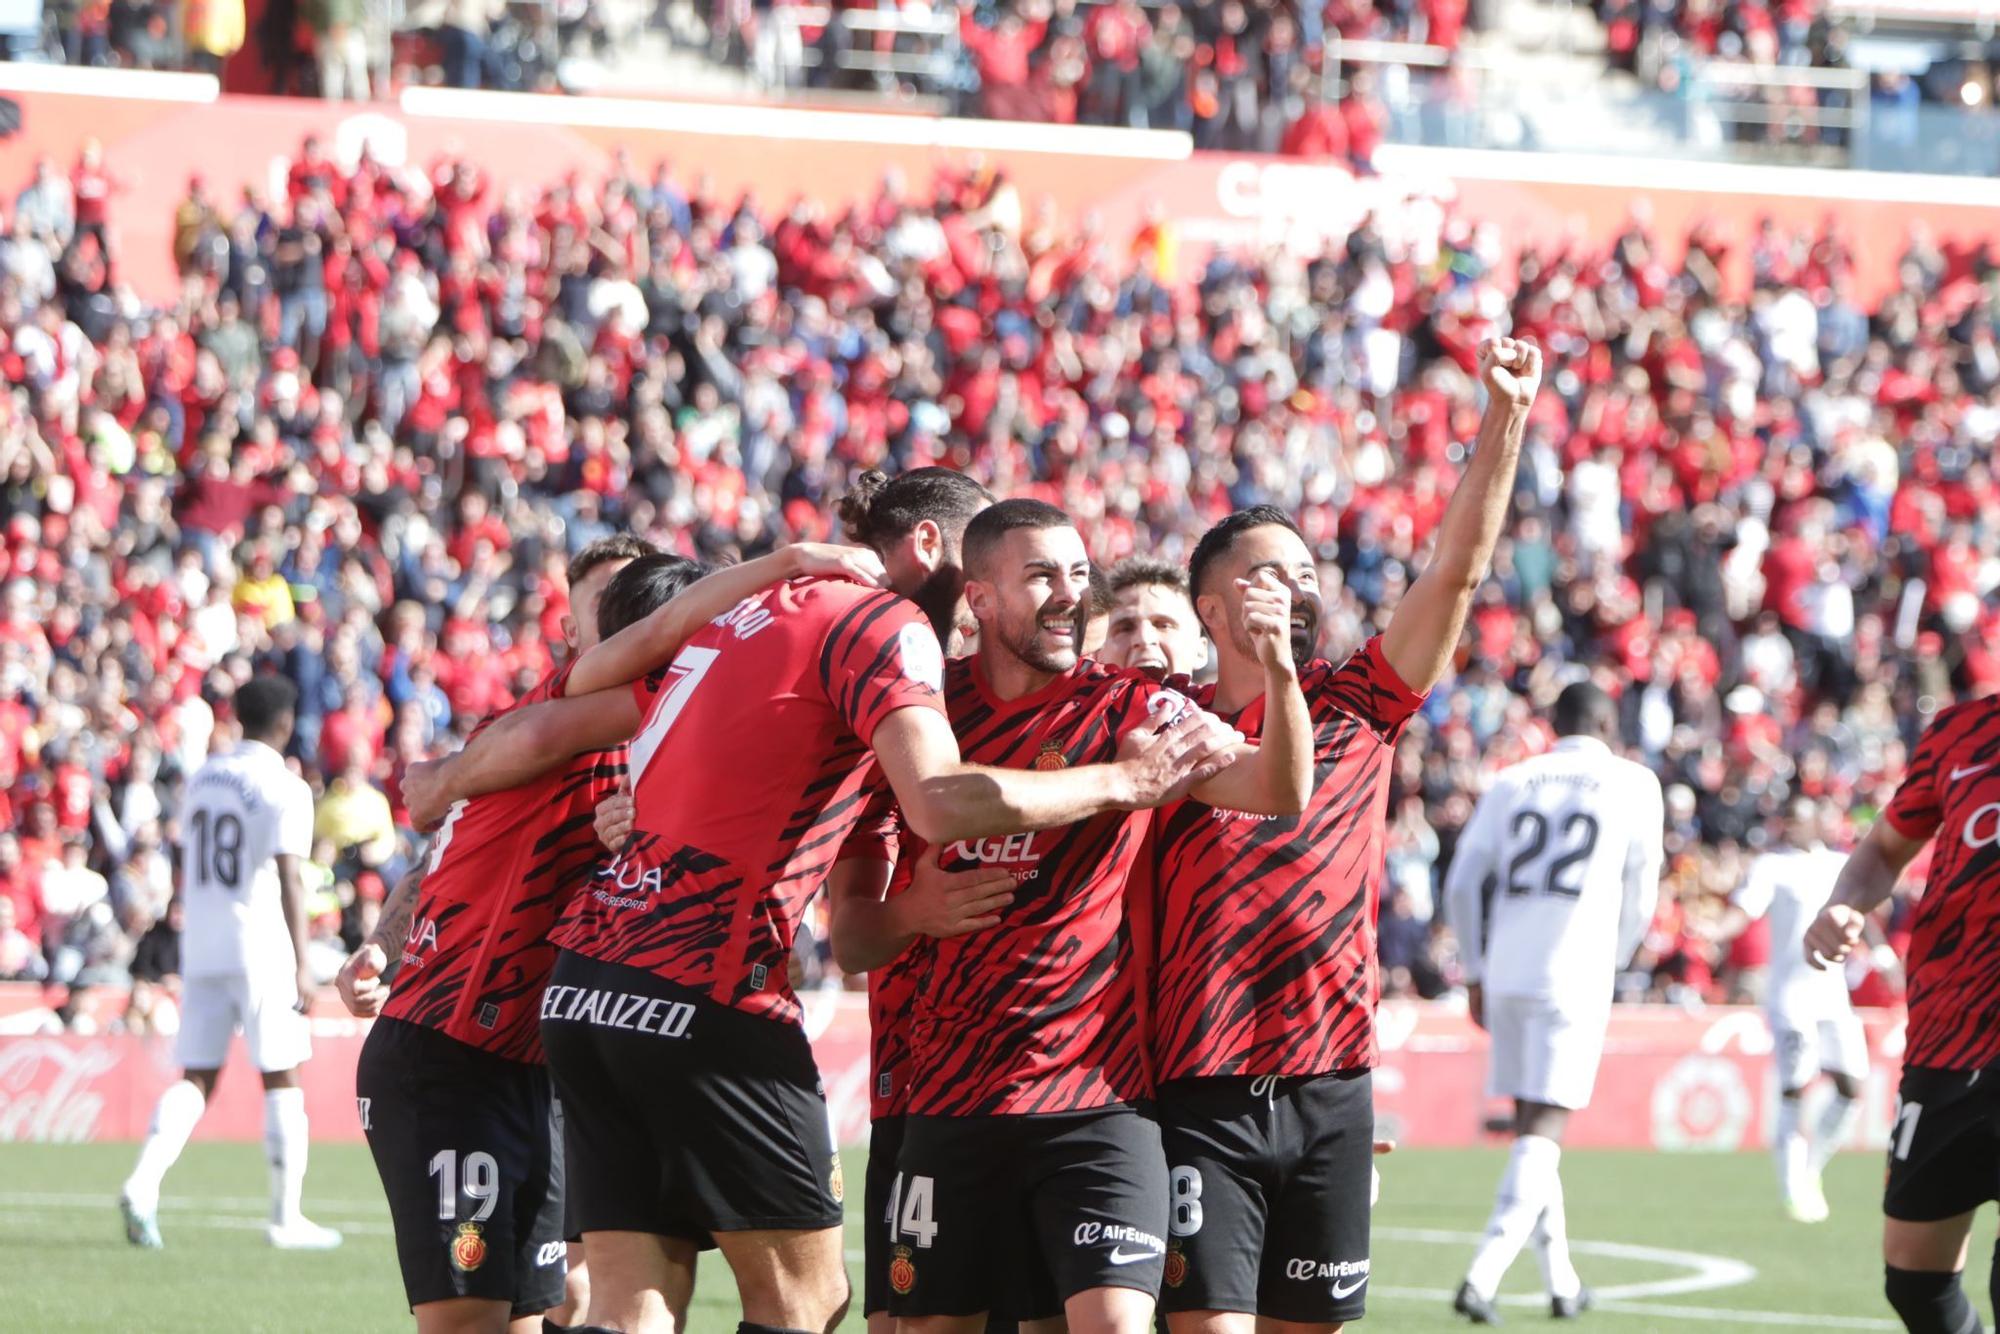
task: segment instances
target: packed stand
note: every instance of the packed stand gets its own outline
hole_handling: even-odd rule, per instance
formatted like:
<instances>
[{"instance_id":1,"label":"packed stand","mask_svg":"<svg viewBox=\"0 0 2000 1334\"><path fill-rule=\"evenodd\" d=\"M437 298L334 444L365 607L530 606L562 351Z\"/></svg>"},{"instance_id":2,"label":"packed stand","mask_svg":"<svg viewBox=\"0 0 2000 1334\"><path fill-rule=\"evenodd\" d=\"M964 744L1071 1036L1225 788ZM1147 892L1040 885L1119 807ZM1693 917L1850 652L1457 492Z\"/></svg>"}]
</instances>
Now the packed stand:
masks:
<instances>
[{"instance_id":1,"label":"packed stand","mask_svg":"<svg viewBox=\"0 0 2000 1334\"><path fill-rule=\"evenodd\" d=\"M608 177L497 183L466 162L342 169L308 140L280 197L216 201L195 181L175 220L184 295L173 310L148 310L118 283L116 205L91 195L94 159L23 181L0 246L0 527L7 565L0 602L0 972L48 983L54 1004L137 977L127 1024L142 1026L172 962L171 854L176 787L229 727L231 693L254 672L284 671L302 690L296 759L318 795L314 946L329 973L418 846L397 793L405 765L448 746L550 668L570 552L620 528L716 561L831 532L831 502L861 469L945 463L1069 509L1104 564L1137 551L1182 560L1203 528L1243 504L1284 505L1323 555L1330 654L1343 654L1385 619L1421 562L1476 415L1473 348L1502 327L1539 339L1551 362L1526 445L1512 527L1474 612L1459 668L1409 731L1396 766L1381 948L1391 994L1443 995L1456 983L1454 949L1436 911L1440 873L1487 773L1549 742L1535 711L1581 672L1619 693L1629 740L1668 783L1670 889L1627 995L1725 1000L1758 968L1757 942L1720 939L1721 905L1788 794L1820 796L1861 818L1880 805L1937 702L2000 685L2000 562L1990 444L2000 420L1993 270L1984 257L1913 237L1899 290L1870 313L1854 302L1849 248L1838 232L1755 237L1756 294L1744 304L1721 292L1722 242L1700 233L1680 267L1636 224L1603 255L1529 250L1516 278L1496 236L1413 201L1310 257L1246 253L1180 272L1170 223L1122 239L1027 208L1003 175L942 176L923 190L892 175L865 209L723 198L620 156Z\"/></svg>"}]
</instances>

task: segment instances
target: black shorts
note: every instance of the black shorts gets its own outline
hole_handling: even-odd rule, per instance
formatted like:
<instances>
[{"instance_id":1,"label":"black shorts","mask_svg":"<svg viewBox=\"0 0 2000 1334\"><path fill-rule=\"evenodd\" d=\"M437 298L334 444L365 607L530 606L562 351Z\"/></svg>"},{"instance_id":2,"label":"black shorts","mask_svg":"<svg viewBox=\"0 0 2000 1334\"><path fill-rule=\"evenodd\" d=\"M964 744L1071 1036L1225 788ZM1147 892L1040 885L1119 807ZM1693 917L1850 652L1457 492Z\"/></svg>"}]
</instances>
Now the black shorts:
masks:
<instances>
[{"instance_id":1,"label":"black shorts","mask_svg":"<svg viewBox=\"0 0 2000 1334\"><path fill-rule=\"evenodd\" d=\"M771 1229L814 1230L841 1225L844 1190L817 1070L804 1032L798 1026L743 1013L638 969L560 953L541 1007L541 1034L566 1122L572 1220L581 1232L631 1231L710 1242L712 1232Z\"/></svg>"},{"instance_id":2,"label":"black shorts","mask_svg":"<svg viewBox=\"0 0 2000 1334\"><path fill-rule=\"evenodd\" d=\"M1158 1295L1165 1255L1166 1171L1154 1118L1128 1105L1083 1112L1018 1116L906 1117L902 1149L885 1216L893 1216L886 1274L890 1311L899 1316L994 1314L1016 1320L1044 1319L1060 1313L1067 1298L1097 1287L1125 1287Z\"/></svg>"},{"instance_id":3,"label":"black shorts","mask_svg":"<svg viewBox=\"0 0 2000 1334\"><path fill-rule=\"evenodd\" d=\"M1884 1207L1887 1218L1914 1222L1938 1221L1967 1213L2000 1196L2000 1067L1969 1071L1905 1067L1901 1077L1896 1119L1891 1127Z\"/></svg>"},{"instance_id":4,"label":"black shorts","mask_svg":"<svg viewBox=\"0 0 2000 1334\"><path fill-rule=\"evenodd\" d=\"M562 1213L563 1159L553 1128L549 1078L543 1067L499 1058L425 1026L379 1018L366 1039L356 1073L357 1109L388 1200L407 1298L411 1306L464 1297L508 1301L517 1316L550 1310L563 1300L566 1266Z\"/></svg>"},{"instance_id":5,"label":"black shorts","mask_svg":"<svg viewBox=\"0 0 2000 1334\"><path fill-rule=\"evenodd\" d=\"M1194 1078L1168 1082L1159 1091L1158 1110L1170 1173L1169 1251L1161 1306L1167 1312L1216 1310L1305 1323L1354 1321L1363 1315L1370 1262L1370 1206L1374 1120L1371 1076L1366 1070L1319 1076Z\"/></svg>"}]
</instances>

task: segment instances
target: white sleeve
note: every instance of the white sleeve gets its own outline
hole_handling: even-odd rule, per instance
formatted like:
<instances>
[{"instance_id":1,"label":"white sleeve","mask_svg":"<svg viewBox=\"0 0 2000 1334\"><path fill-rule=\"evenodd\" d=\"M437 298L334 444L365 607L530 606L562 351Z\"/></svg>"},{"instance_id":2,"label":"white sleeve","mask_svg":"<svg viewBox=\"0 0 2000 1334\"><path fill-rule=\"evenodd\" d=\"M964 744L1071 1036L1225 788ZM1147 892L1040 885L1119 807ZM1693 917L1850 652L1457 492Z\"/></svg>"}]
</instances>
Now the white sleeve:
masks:
<instances>
[{"instance_id":1,"label":"white sleeve","mask_svg":"<svg viewBox=\"0 0 2000 1334\"><path fill-rule=\"evenodd\" d=\"M1499 833L1505 818L1504 779L1498 779L1480 800L1460 836L1445 881L1445 906L1447 921L1456 940L1464 980L1476 984L1483 975L1486 890L1498 853Z\"/></svg>"},{"instance_id":2,"label":"white sleeve","mask_svg":"<svg viewBox=\"0 0 2000 1334\"><path fill-rule=\"evenodd\" d=\"M276 855L309 859L312 851L315 810L310 788L300 779L285 785L279 817L278 838L275 850Z\"/></svg>"},{"instance_id":3,"label":"white sleeve","mask_svg":"<svg viewBox=\"0 0 2000 1334\"><path fill-rule=\"evenodd\" d=\"M1776 880L1771 868L1771 861L1768 855L1761 855L1753 862L1744 882L1731 896L1731 902L1753 921L1762 917L1770 910L1775 897Z\"/></svg>"},{"instance_id":4,"label":"white sleeve","mask_svg":"<svg viewBox=\"0 0 2000 1334\"><path fill-rule=\"evenodd\" d=\"M1658 779L1650 771L1638 770L1633 786L1635 831L1628 849L1617 958L1620 969L1628 965L1642 943L1656 911L1664 856L1664 799Z\"/></svg>"}]
</instances>

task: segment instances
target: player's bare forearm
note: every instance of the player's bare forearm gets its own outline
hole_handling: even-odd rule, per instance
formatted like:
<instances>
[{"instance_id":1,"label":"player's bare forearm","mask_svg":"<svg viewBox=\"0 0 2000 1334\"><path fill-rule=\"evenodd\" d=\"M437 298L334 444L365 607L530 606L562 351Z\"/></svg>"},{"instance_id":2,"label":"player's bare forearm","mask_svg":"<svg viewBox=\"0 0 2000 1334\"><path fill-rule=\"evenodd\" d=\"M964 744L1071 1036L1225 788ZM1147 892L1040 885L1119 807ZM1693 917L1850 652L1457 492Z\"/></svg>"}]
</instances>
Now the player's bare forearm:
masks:
<instances>
[{"instance_id":1,"label":"player's bare forearm","mask_svg":"<svg viewBox=\"0 0 2000 1334\"><path fill-rule=\"evenodd\" d=\"M1540 372L1540 353L1527 344L1505 344L1503 382L1497 384L1488 348L1480 352L1491 394L1471 457L1442 518L1431 560L1400 603L1384 635L1383 652L1390 665L1408 686L1419 692L1428 691L1443 674L1457 646L1476 589L1487 575L1513 490L1521 447Z\"/></svg>"},{"instance_id":2,"label":"player's bare forearm","mask_svg":"<svg viewBox=\"0 0 2000 1334\"><path fill-rule=\"evenodd\" d=\"M641 722L637 704L629 690L621 688L542 702L513 710L492 722L452 757L410 766L402 786L413 818L419 828L433 828L454 803L517 787L543 776L577 754L610 748L628 741Z\"/></svg>"},{"instance_id":3,"label":"player's bare forearm","mask_svg":"<svg viewBox=\"0 0 2000 1334\"><path fill-rule=\"evenodd\" d=\"M424 861L420 859L416 865L402 877L384 902L376 925L368 941L381 950L387 962L380 976L385 982L393 979L401 964L402 952L415 912L424 875Z\"/></svg>"},{"instance_id":4,"label":"player's bare forearm","mask_svg":"<svg viewBox=\"0 0 2000 1334\"><path fill-rule=\"evenodd\" d=\"M878 557L859 548L840 548L817 544L793 544L751 561L719 570L692 584L664 606L584 653L572 670L567 690L570 695L583 695L628 683L672 660L695 632L771 585L806 575L836 574L874 585L883 581Z\"/></svg>"},{"instance_id":5,"label":"player's bare forearm","mask_svg":"<svg viewBox=\"0 0 2000 1334\"><path fill-rule=\"evenodd\" d=\"M829 940L835 963L846 974L864 973L895 960L913 937L899 933L884 898L894 863L877 859L848 858L837 862L829 874L827 883L830 913Z\"/></svg>"},{"instance_id":6,"label":"player's bare forearm","mask_svg":"<svg viewBox=\"0 0 2000 1334\"><path fill-rule=\"evenodd\" d=\"M1897 834L1886 820L1878 820L1849 857L1842 869L1829 900L1829 906L1849 907L1863 913L1871 912L1889 899L1902 872L1923 845Z\"/></svg>"},{"instance_id":7,"label":"player's bare forearm","mask_svg":"<svg viewBox=\"0 0 2000 1334\"><path fill-rule=\"evenodd\" d=\"M1194 790L1193 795L1210 806L1260 815L1295 816L1302 814L1310 797L1313 780L1314 737L1311 716L1294 669L1288 659L1282 663L1267 663L1265 677L1266 716L1258 744L1238 747L1236 764Z\"/></svg>"}]
</instances>

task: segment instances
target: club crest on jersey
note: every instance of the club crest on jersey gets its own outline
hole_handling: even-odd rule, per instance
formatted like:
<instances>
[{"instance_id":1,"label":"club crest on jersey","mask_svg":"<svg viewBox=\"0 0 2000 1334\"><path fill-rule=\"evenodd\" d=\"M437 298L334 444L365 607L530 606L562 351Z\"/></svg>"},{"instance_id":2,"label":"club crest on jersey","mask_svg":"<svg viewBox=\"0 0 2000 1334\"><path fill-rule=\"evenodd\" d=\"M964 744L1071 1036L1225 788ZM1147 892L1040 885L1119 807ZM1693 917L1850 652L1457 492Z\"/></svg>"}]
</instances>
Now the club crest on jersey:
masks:
<instances>
[{"instance_id":1,"label":"club crest on jersey","mask_svg":"<svg viewBox=\"0 0 2000 1334\"><path fill-rule=\"evenodd\" d=\"M471 1272L481 1267L486 1259L488 1250L481 1224L474 1222L465 1222L458 1225L457 1234L450 1244L450 1252L453 1266L462 1272Z\"/></svg>"},{"instance_id":2,"label":"club crest on jersey","mask_svg":"<svg viewBox=\"0 0 2000 1334\"><path fill-rule=\"evenodd\" d=\"M834 1203L844 1203L844 1176L841 1162L836 1158L832 1164L829 1180L829 1192Z\"/></svg>"},{"instance_id":3,"label":"club crest on jersey","mask_svg":"<svg viewBox=\"0 0 2000 1334\"><path fill-rule=\"evenodd\" d=\"M1181 1250L1178 1243L1172 1243L1165 1258L1164 1281L1168 1287L1177 1288L1183 1285L1188 1275L1189 1265L1185 1252Z\"/></svg>"},{"instance_id":4,"label":"club crest on jersey","mask_svg":"<svg viewBox=\"0 0 2000 1334\"><path fill-rule=\"evenodd\" d=\"M1044 744L1032 763L1032 768L1041 771L1051 771L1063 769L1069 766L1068 758L1056 742L1051 741Z\"/></svg>"},{"instance_id":5,"label":"club crest on jersey","mask_svg":"<svg viewBox=\"0 0 2000 1334\"><path fill-rule=\"evenodd\" d=\"M913 1290L917 1280L917 1276L910 1248L898 1245L894 1249L888 1272L888 1281L893 1291L906 1296Z\"/></svg>"}]
</instances>

